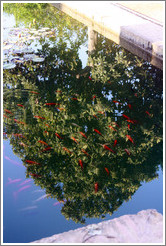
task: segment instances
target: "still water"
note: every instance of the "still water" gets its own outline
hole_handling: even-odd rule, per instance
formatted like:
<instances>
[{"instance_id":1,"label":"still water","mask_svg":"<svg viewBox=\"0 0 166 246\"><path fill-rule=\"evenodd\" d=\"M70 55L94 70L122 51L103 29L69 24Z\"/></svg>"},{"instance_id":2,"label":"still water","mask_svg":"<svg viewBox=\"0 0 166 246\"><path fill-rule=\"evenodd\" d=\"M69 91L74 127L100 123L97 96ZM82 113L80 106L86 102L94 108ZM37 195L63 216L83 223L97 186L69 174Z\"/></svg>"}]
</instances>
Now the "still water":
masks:
<instances>
[{"instance_id":1,"label":"still water","mask_svg":"<svg viewBox=\"0 0 166 246\"><path fill-rule=\"evenodd\" d=\"M87 27L79 23L48 5L36 4L4 4L3 42L4 40L3 101L4 120L3 125L4 138L3 151L3 243L25 243L90 224L118 217L125 214L132 214L144 209L155 209L159 212L163 213L162 152L162 72L129 53L119 46L98 35L98 43L94 54L88 57L87 52Z\"/></svg>"}]
</instances>

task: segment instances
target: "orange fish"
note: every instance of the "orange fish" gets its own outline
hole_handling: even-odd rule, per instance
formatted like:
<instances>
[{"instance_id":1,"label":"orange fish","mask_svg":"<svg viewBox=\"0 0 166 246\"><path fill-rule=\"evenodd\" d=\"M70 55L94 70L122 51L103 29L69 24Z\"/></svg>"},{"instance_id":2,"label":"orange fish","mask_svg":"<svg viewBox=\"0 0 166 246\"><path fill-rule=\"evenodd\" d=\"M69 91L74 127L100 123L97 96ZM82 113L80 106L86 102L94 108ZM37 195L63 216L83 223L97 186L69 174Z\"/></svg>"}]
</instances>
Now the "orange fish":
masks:
<instances>
[{"instance_id":1,"label":"orange fish","mask_svg":"<svg viewBox=\"0 0 166 246\"><path fill-rule=\"evenodd\" d=\"M47 124L44 124L48 127L51 127Z\"/></svg>"},{"instance_id":2,"label":"orange fish","mask_svg":"<svg viewBox=\"0 0 166 246\"><path fill-rule=\"evenodd\" d=\"M42 176L37 174L31 173L30 174L30 175L36 177L37 178Z\"/></svg>"},{"instance_id":3,"label":"orange fish","mask_svg":"<svg viewBox=\"0 0 166 246\"><path fill-rule=\"evenodd\" d=\"M79 132L83 137L87 139L87 137L83 132Z\"/></svg>"},{"instance_id":4,"label":"orange fish","mask_svg":"<svg viewBox=\"0 0 166 246\"><path fill-rule=\"evenodd\" d=\"M73 137L71 137L72 140L78 144L80 143Z\"/></svg>"},{"instance_id":5,"label":"orange fish","mask_svg":"<svg viewBox=\"0 0 166 246\"><path fill-rule=\"evenodd\" d=\"M95 115L92 116L98 119L99 118Z\"/></svg>"},{"instance_id":6,"label":"orange fish","mask_svg":"<svg viewBox=\"0 0 166 246\"><path fill-rule=\"evenodd\" d=\"M130 131L130 125L128 123L128 128Z\"/></svg>"},{"instance_id":7,"label":"orange fish","mask_svg":"<svg viewBox=\"0 0 166 246\"><path fill-rule=\"evenodd\" d=\"M114 143L114 148L116 146L117 142L117 140L115 140Z\"/></svg>"},{"instance_id":8,"label":"orange fish","mask_svg":"<svg viewBox=\"0 0 166 246\"><path fill-rule=\"evenodd\" d=\"M5 108L5 112L10 114L14 114L12 112L6 109Z\"/></svg>"},{"instance_id":9,"label":"orange fish","mask_svg":"<svg viewBox=\"0 0 166 246\"><path fill-rule=\"evenodd\" d=\"M89 157L91 156L83 149L80 150Z\"/></svg>"},{"instance_id":10,"label":"orange fish","mask_svg":"<svg viewBox=\"0 0 166 246\"><path fill-rule=\"evenodd\" d=\"M126 116L128 115L122 114L123 117L129 120L130 120L130 117Z\"/></svg>"},{"instance_id":11,"label":"orange fish","mask_svg":"<svg viewBox=\"0 0 166 246\"><path fill-rule=\"evenodd\" d=\"M42 152L47 151L52 149L50 146L42 150Z\"/></svg>"},{"instance_id":12,"label":"orange fish","mask_svg":"<svg viewBox=\"0 0 166 246\"><path fill-rule=\"evenodd\" d=\"M76 98L72 98L70 99L78 101L78 99Z\"/></svg>"},{"instance_id":13,"label":"orange fish","mask_svg":"<svg viewBox=\"0 0 166 246\"><path fill-rule=\"evenodd\" d=\"M128 149L124 149L127 154L130 155L131 154L129 150Z\"/></svg>"},{"instance_id":14,"label":"orange fish","mask_svg":"<svg viewBox=\"0 0 166 246\"><path fill-rule=\"evenodd\" d=\"M98 187L99 188L98 182L96 182L94 186L95 186L95 193L99 192L98 191Z\"/></svg>"},{"instance_id":15,"label":"orange fish","mask_svg":"<svg viewBox=\"0 0 166 246\"><path fill-rule=\"evenodd\" d=\"M105 170L109 176L109 171L105 166Z\"/></svg>"},{"instance_id":16,"label":"orange fish","mask_svg":"<svg viewBox=\"0 0 166 246\"><path fill-rule=\"evenodd\" d=\"M41 140L38 141L38 142L48 146L49 145L45 142Z\"/></svg>"},{"instance_id":17,"label":"orange fish","mask_svg":"<svg viewBox=\"0 0 166 246\"><path fill-rule=\"evenodd\" d=\"M34 118L42 119L46 119L44 117L38 116L34 116Z\"/></svg>"},{"instance_id":18,"label":"orange fish","mask_svg":"<svg viewBox=\"0 0 166 246\"><path fill-rule=\"evenodd\" d=\"M61 108L57 107L57 109L61 111L65 109L63 108Z\"/></svg>"},{"instance_id":19,"label":"orange fish","mask_svg":"<svg viewBox=\"0 0 166 246\"><path fill-rule=\"evenodd\" d=\"M151 114L147 111L144 112L151 117Z\"/></svg>"},{"instance_id":20,"label":"orange fish","mask_svg":"<svg viewBox=\"0 0 166 246\"><path fill-rule=\"evenodd\" d=\"M54 134L60 139L64 139L57 133Z\"/></svg>"},{"instance_id":21,"label":"orange fish","mask_svg":"<svg viewBox=\"0 0 166 246\"><path fill-rule=\"evenodd\" d=\"M49 132L48 131L44 131L44 133L47 133L45 134L49 135Z\"/></svg>"},{"instance_id":22,"label":"orange fish","mask_svg":"<svg viewBox=\"0 0 166 246\"><path fill-rule=\"evenodd\" d=\"M67 152L71 154L73 152L70 151L65 147L62 148Z\"/></svg>"},{"instance_id":23,"label":"orange fish","mask_svg":"<svg viewBox=\"0 0 166 246\"><path fill-rule=\"evenodd\" d=\"M114 104L115 103L121 104L119 101L113 100Z\"/></svg>"},{"instance_id":24,"label":"orange fish","mask_svg":"<svg viewBox=\"0 0 166 246\"><path fill-rule=\"evenodd\" d=\"M33 94L38 94L40 93L33 91L29 91Z\"/></svg>"},{"instance_id":25,"label":"orange fish","mask_svg":"<svg viewBox=\"0 0 166 246\"><path fill-rule=\"evenodd\" d=\"M62 91L60 90L56 90L57 93L62 93Z\"/></svg>"},{"instance_id":26,"label":"orange fish","mask_svg":"<svg viewBox=\"0 0 166 246\"><path fill-rule=\"evenodd\" d=\"M134 142L130 135L126 135L126 136L130 142L132 142L134 145Z\"/></svg>"},{"instance_id":27,"label":"orange fish","mask_svg":"<svg viewBox=\"0 0 166 246\"><path fill-rule=\"evenodd\" d=\"M23 107L25 106L21 104L17 104L17 106Z\"/></svg>"},{"instance_id":28,"label":"orange fish","mask_svg":"<svg viewBox=\"0 0 166 246\"><path fill-rule=\"evenodd\" d=\"M45 105L50 106L57 105L61 105L58 103L45 103Z\"/></svg>"},{"instance_id":29,"label":"orange fish","mask_svg":"<svg viewBox=\"0 0 166 246\"><path fill-rule=\"evenodd\" d=\"M34 161L28 160L24 161L29 164L41 165L41 164Z\"/></svg>"},{"instance_id":30,"label":"orange fish","mask_svg":"<svg viewBox=\"0 0 166 246\"><path fill-rule=\"evenodd\" d=\"M115 131L118 131L110 125L108 127Z\"/></svg>"},{"instance_id":31,"label":"orange fish","mask_svg":"<svg viewBox=\"0 0 166 246\"><path fill-rule=\"evenodd\" d=\"M19 124L26 124L23 122L19 121L16 119L14 119L15 122Z\"/></svg>"},{"instance_id":32,"label":"orange fish","mask_svg":"<svg viewBox=\"0 0 166 246\"><path fill-rule=\"evenodd\" d=\"M113 153L115 153L113 150L106 145L103 145L104 149L108 150Z\"/></svg>"},{"instance_id":33,"label":"orange fish","mask_svg":"<svg viewBox=\"0 0 166 246\"><path fill-rule=\"evenodd\" d=\"M93 130L100 135L103 135L96 129Z\"/></svg>"},{"instance_id":34,"label":"orange fish","mask_svg":"<svg viewBox=\"0 0 166 246\"><path fill-rule=\"evenodd\" d=\"M10 119L8 116L4 115L2 116L9 119Z\"/></svg>"},{"instance_id":35,"label":"orange fish","mask_svg":"<svg viewBox=\"0 0 166 246\"><path fill-rule=\"evenodd\" d=\"M133 120L129 119L127 119L127 122L134 124L135 122Z\"/></svg>"},{"instance_id":36,"label":"orange fish","mask_svg":"<svg viewBox=\"0 0 166 246\"><path fill-rule=\"evenodd\" d=\"M96 98L95 94L92 98L92 100Z\"/></svg>"},{"instance_id":37,"label":"orange fish","mask_svg":"<svg viewBox=\"0 0 166 246\"><path fill-rule=\"evenodd\" d=\"M79 163L83 171L83 164L82 160L79 160Z\"/></svg>"}]
</instances>

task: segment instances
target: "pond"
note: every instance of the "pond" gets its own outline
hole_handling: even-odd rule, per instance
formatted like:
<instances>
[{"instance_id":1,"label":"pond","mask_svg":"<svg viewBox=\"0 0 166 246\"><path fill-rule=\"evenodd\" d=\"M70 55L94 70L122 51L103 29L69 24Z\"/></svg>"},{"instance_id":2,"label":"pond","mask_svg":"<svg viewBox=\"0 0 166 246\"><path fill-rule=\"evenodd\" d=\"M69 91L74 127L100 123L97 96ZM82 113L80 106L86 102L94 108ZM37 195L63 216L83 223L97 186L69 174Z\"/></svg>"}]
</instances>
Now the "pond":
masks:
<instances>
[{"instance_id":1,"label":"pond","mask_svg":"<svg viewBox=\"0 0 166 246\"><path fill-rule=\"evenodd\" d=\"M163 72L128 52L121 47L98 34L98 40L96 48L92 54L88 56L88 35L87 27L57 10L48 4L26 3L4 3L3 22L3 243L26 243L87 225L115 218L127 214L133 214L145 209L154 209L163 214L163 84Z\"/></svg>"}]
</instances>

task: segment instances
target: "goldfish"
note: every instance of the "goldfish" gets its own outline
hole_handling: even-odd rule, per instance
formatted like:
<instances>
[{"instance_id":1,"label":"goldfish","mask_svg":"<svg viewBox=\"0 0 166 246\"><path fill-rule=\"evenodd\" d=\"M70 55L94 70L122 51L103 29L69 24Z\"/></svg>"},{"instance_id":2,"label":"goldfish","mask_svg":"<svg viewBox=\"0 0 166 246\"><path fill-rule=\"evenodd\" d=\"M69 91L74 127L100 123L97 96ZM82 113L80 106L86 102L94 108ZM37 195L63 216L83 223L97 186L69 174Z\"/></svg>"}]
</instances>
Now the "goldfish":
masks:
<instances>
[{"instance_id":1,"label":"goldfish","mask_svg":"<svg viewBox=\"0 0 166 246\"><path fill-rule=\"evenodd\" d=\"M34 116L34 118L42 119L46 119L44 117L38 116Z\"/></svg>"},{"instance_id":2,"label":"goldfish","mask_svg":"<svg viewBox=\"0 0 166 246\"><path fill-rule=\"evenodd\" d=\"M32 176L37 178L42 176L34 173L30 173L31 177Z\"/></svg>"},{"instance_id":3,"label":"goldfish","mask_svg":"<svg viewBox=\"0 0 166 246\"><path fill-rule=\"evenodd\" d=\"M132 108L131 104L128 104L129 109L133 109Z\"/></svg>"},{"instance_id":4,"label":"goldfish","mask_svg":"<svg viewBox=\"0 0 166 246\"><path fill-rule=\"evenodd\" d=\"M82 160L79 160L79 163L82 169L83 169L83 164Z\"/></svg>"},{"instance_id":5,"label":"goldfish","mask_svg":"<svg viewBox=\"0 0 166 246\"><path fill-rule=\"evenodd\" d=\"M64 108L60 108L58 107L56 108L60 111L64 110Z\"/></svg>"},{"instance_id":6,"label":"goldfish","mask_svg":"<svg viewBox=\"0 0 166 246\"><path fill-rule=\"evenodd\" d=\"M5 112L10 114L14 114L12 112L6 109L5 108Z\"/></svg>"},{"instance_id":7,"label":"goldfish","mask_svg":"<svg viewBox=\"0 0 166 246\"><path fill-rule=\"evenodd\" d=\"M71 137L72 140L78 144L80 143L73 137Z\"/></svg>"},{"instance_id":8,"label":"goldfish","mask_svg":"<svg viewBox=\"0 0 166 246\"><path fill-rule=\"evenodd\" d=\"M95 115L92 116L98 119L99 118Z\"/></svg>"},{"instance_id":9,"label":"goldfish","mask_svg":"<svg viewBox=\"0 0 166 246\"><path fill-rule=\"evenodd\" d=\"M58 103L45 103L45 105L50 106L57 105L61 105Z\"/></svg>"},{"instance_id":10,"label":"goldfish","mask_svg":"<svg viewBox=\"0 0 166 246\"><path fill-rule=\"evenodd\" d=\"M129 120L130 120L130 117L126 116L128 115L122 114L123 117Z\"/></svg>"},{"instance_id":11,"label":"goldfish","mask_svg":"<svg viewBox=\"0 0 166 246\"><path fill-rule=\"evenodd\" d=\"M147 111L144 112L151 117L151 114Z\"/></svg>"},{"instance_id":12,"label":"goldfish","mask_svg":"<svg viewBox=\"0 0 166 246\"><path fill-rule=\"evenodd\" d=\"M92 100L96 98L96 96L95 94L92 98Z\"/></svg>"},{"instance_id":13,"label":"goldfish","mask_svg":"<svg viewBox=\"0 0 166 246\"><path fill-rule=\"evenodd\" d=\"M126 135L126 136L130 142L132 142L134 145L134 142L130 135Z\"/></svg>"},{"instance_id":14,"label":"goldfish","mask_svg":"<svg viewBox=\"0 0 166 246\"><path fill-rule=\"evenodd\" d=\"M51 127L47 124L44 124L48 127Z\"/></svg>"},{"instance_id":15,"label":"goldfish","mask_svg":"<svg viewBox=\"0 0 166 246\"><path fill-rule=\"evenodd\" d=\"M115 140L114 143L114 148L116 146L117 142L117 140Z\"/></svg>"},{"instance_id":16,"label":"goldfish","mask_svg":"<svg viewBox=\"0 0 166 246\"><path fill-rule=\"evenodd\" d=\"M128 123L128 128L130 131L130 125Z\"/></svg>"},{"instance_id":17,"label":"goldfish","mask_svg":"<svg viewBox=\"0 0 166 246\"><path fill-rule=\"evenodd\" d=\"M52 149L50 146L42 150L42 152L47 151Z\"/></svg>"},{"instance_id":18,"label":"goldfish","mask_svg":"<svg viewBox=\"0 0 166 246\"><path fill-rule=\"evenodd\" d=\"M60 90L56 90L57 93L62 93L62 91Z\"/></svg>"},{"instance_id":19,"label":"goldfish","mask_svg":"<svg viewBox=\"0 0 166 246\"><path fill-rule=\"evenodd\" d=\"M83 149L80 150L89 157L91 156Z\"/></svg>"},{"instance_id":20,"label":"goldfish","mask_svg":"<svg viewBox=\"0 0 166 246\"><path fill-rule=\"evenodd\" d=\"M70 151L65 147L62 148L67 152L71 154L73 152Z\"/></svg>"},{"instance_id":21,"label":"goldfish","mask_svg":"<svg viewBox=\"0 0 166 246\"><path fill-rule=\"evenodd\" d=\"M115 131L118 131L110 125L108 127Z\"/></svg>"},{"instance_id":22,"label":"goldfish","mask_svg":"<svg viewBox=\"0 0 166 246\"><path fill-rule=\"evenodd\" d=\"M135 122L133 120L129 119L127 119L127 122L134 124Z\"/></svg>"},{"instance_id":23,"label":"goldfish","mask_svg":"<svg viewBox=\"0 0 166 246\"><path fill-rule=\"evenodd\" d=\"M54 134L60 139L64 139L57 133Z\"/></svg>"},{"instance_id":24,"label":"goldfish","mask_svg":"<svg viewBox=\"0 0 166 246\"><path fill-rule=\"evenodd\" d=\"M76 98L72 98L70 99L78 101L78 99Z\"/></svg>"},{"instance_id":25,"label":"goldfish","mask_svg":"<svg viewBox=\"0 0 166 246\"><path fill-rule=\"evenodd\" d=\"M127 154L130 155L131 154L129 150L128 149L124 149Z\"/></svg>"},{"instance_id":26,"label":"goldfish","mask_svg":"<svg viewBox=\"0 0 166 246\"><path fill-rule=\"evenodd\" d=\"M33 94L38 94L40 93L33 91L29 91Z\"/></svg>"},{"instance_id":27,"label":"goldfish","mask_svg":"<svg viewBox=\"0 0 166 246\"><path fill-rule=\"evenodd\" d=\"M94 186L95 186L95 193L99 192L98 191L98 188L99 186L97 181Z\"/></svg>"},{"instance_id":28,"label":"goldfish","mask_svg":"<svg viewBox=\"0 0 166 246\"><path fill-rule=\"evenodd\" d=\"M87 139L87 137L83 132L79 132L83 137Z\"/></svg>"},{"instance_id":29,"label":"goldfish","mask_svg":"<svg viewBox=\"0 0 166 246\"><path fill-rule=\"evenodd\" d=\"M17 104L17 106L23 107L25 106L21 104Z\"/></svg>"},{"instance_id":30,"label":"goldfish","mask_svg":"<svg viewBox=\"0 0 166 246\"><path fill-rule=\"evenodd\" d=\"M114 104L115 103L121 104L119 101L113 100Z\"/></svg>"},{"instance_id":31,"label":"goldfish","mask_svg":"<svg viewBox=\"0 0 166 246\"><path fill-rule=\"evenodd\" d=\"M19 124L26 124L23 122L19 121L16 119L14 119L15 122Z\"/></svg>"},{"instance_id":32,"label":"goldfish","mask_svg":"<svg viewBox=\"0 0 166 246\"><path fill-rule=\"evenodd\" d=\"M41 140L38 141L38 142L48 146L49 145L45 142Z\"/></svg>"},{"instance_id":33,"label":"goldfish","mask_svg":"<svg viewBox=\"0 0 166 246\"><path fill-rule=\"evenodd\" d=\"M9 117L3 114L3 117L10 119Z\"/></svg>"},{"instance_id":34,"label":"goldfish","mask_svg":"<svg viewBox=\"0 0 166 246\"><path fill-rule=\"evenodd\" d=\"M103 135L96 129L93 130L100 135Z\"/></svg>"},{"instance_id":35,"label":"goldfish","mask_svg":"<svg viewBox=\"0 0 166 246\"><path fill-rule=\"evenodd\" d=\"M113 150L106 145L103 145L104 149L108 150L113 153L115 153Z\"/></svg>"},{"instance_id":36,"label":"goldfish","mask_svg":"<svg viewBox=\"0 0 166 246\"><path fill-rule=\"evenodd\" d=\"M29 164L41 165L41 164L34 161L28 160L24 161Z\"/></svg>"},{"instance_id":37,"label":"goldfish","mask_svg":"<svg viewBox=\"0 0 166 246\"><path fill-rule=\"evenodd\" d=\"M109 171L105 166L105 170L109 176Z\"/></svg>"}]
</instances>

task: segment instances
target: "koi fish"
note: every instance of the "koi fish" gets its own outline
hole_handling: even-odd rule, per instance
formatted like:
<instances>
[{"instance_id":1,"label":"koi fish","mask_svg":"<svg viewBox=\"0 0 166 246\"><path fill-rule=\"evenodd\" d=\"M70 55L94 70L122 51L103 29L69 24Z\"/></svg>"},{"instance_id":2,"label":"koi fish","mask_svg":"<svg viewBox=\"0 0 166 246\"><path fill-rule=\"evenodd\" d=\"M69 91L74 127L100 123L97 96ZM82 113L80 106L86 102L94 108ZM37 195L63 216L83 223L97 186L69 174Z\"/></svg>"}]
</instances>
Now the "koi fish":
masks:
<instances>
[{"instance_id":1,"label":"koi fish","mask_svg":"<svg viewBox=\"0 0 166 246\"><path fill-rule=\"evenodd\" d=\"M72 140L78 144L80 143L73 137L71 137Z\"/></svg>"},{"instance_id":2,"label":"koi fish","mask_svg":"<svg viewBox=\"0 0 166 246\"><path fill-rule=\"evenodd\" d=\"M26 124L23 122L19 121L16 119L14 119L15 122L19 124Z\"/></svg>"},{"instance_id":3,"label":"koi fish","mask_svg":"<svg viewBox=\"0 0 166 246\"><path fill-rule=\"evenodd\" d=\"M45 142L41 140L38 141L38 142L48 146L49 145Z\"/></svg>"},{"instance_id":4,"label":"koi fish","mask_svg":"<svg viewBox=\"0 0 166 246\"><path fill-rule=\"evenodd\" d=\"M115 131L118 131L110 125L108 127Z\"/></svg>"},{"instance_id":5,"label":"koi fish","mask_svg":"<svg viewBox=\"0 0 166 246\"><path fill-rule=\"evenodd\" d=\"M128 128L130 131L130 125L128 123Z\"/></svg>"},{"instance_id":6,"label":"koi fish","mask_svg":"<svg viewBox=\"0 0 166 246\"><path fill-rule=\"evenodd\" d=\"M39 94L39 93L34 91L30 91L30 93L35 94Z\"/></svg>"},{"instance_id":7,"label":"koi fish","mask_svg":"<svg viewBox=\"0 0 166 246\"><path fill-rule=\"evenodd\" d=\"M98 192L98 188L99 186L97 181L94 186L95 188L95 193L97 193Z\"/></svg>"},{"instance_id":8,"label":"koi fish","mask_svg":"<svg viewBox=\"0 0 166 246\"><path fill-rule=\"evenodd\" d=\"M60 108L58 107L56 108L60 111L64 110L64 108Z\"/></svg>"},{"instance_id":9,"label":"koi fish","mask_svg":"<svg viewBox=\"0 0 166 246\"><path fill-rule=\"evenodd\" d=\"M94 129L95 132L102 136L102 134L96 129Z\"/></svg>"},{"instance_id":10,"label":"koi fish","mask_svg":"<svg viewBox=\"0 0 166 246\"><path fill-rule=\"evenodd\" d=\"M45 105L50 106L57 105L61 105L58 103L45 103Z\"/></svg>"},{"instance_id":11,"label":"koi fish","mask_svg":"<svg viewBox=\"0 0 166 246\"><path fill-rule=\"evenodd\" d=\"M83 171L83 164L82 160L79 160L79 163Z\"/></svg>"},{"instance_id":12,"label":"koi fish","mask_svg":"<svg viewBox=\"0 0 166 246\"><path fill-rule=\"evenodd\" d=\"M54 134L60 139L64 139L57 133Z\"/></svg>"},{"instance_id":13,"label":"koi fish","mask_svg":"<svg viewBox=\"0 0 166 246\"><path fill-rule=\"evenodd\" d=\"M37 178L42 176L34 173L30 173L31 177L32 176Z\"/></svg>"},{"instance_id":14,"label":"koi fish","mask_svg":"<svg viewBox=\"0 0 166 246\"><path fill-rule=\"evenodd\" d=\"M12 112L6 109L5 108L5 112L10 114L14 114Z\"/></svg>"},{"instance_id":15,"label":"koi fish","mask_svg":"<svg viewBox=\"0 0 166 246\"><path fill-rule=\"evenodd\" d=\"M73 152L69 151L66 147L63 147L63 151L64 150L70 154Z\"/></svg>"},{"instance_id":16,"label":"koi fish","mask_svg":"<svg viewBox=\"0 0 166 246\"><path fill-rule=\"evenodd\" d=\"M52 205L55 206L65 202L67 200L62 200L58 202L56 202Z\"/></svg>"},{"instance_id":17,"label":"koi fish","mask_svg":"<svg viewBox=\"0 0 166 246\"><path fill-rule=\"evenodd\" d=\"M32 181L33 180L26 180L20 184L18 185L21 186L22 186Z\"/></svg>"},{"instance_id":18,"label":"koi fish","mask_svg":"<svg viewBox=\"0 0 166 246\"><path fill-rule=\"evenodd\" d=\"M144 112L151 117L151 114L147 111Z\"/></svg>"},{"instance_id":19,"label":"koi fish","mask_svg":"<svg viewBox=\"0 0 166 246\"><path fill-rule=\"evenodd\" d=\"M23 179L13 179L13 180L10 178L8 178L8 181L10 182L6 183L6 186L10 184L17 183L21 181Z\"/></svg>"},{"instance_id":20,"label":"koi fish","mask_svg":"<svg viewBox=\"0 0 166 246\"><path fill-rule=\"evenodd\" d=\"M23 167L23 165L19 163L18 162L11 159L7 156L5 154L4 158L9 161L13 164L17 166Z\"/></svg>"},{"instance_id":21,"label":"koi fish","mask_svg":"<svg viewBox=\"0 0 166 246\"><path fill-rule=\"evenodd\" d=\"M83 132L79 132L83 137L87 139L87 137Z\"/></svg>"},{"instance_id":22,"label":"koi fish","mask_svg":"<svg viewBox=\"0 0 166 246\"><path fill-rule=\"evenodd\" d=\"M130 142L132 142L134 145L134 142L130 135L126 135L126 136Z\"/></svg>"},{"instance_id":23,"label":"koi fish","mask_svg":"<svg viewBox=\"0 0 166 246\"><path fill-rule=\"evenodd\" d=\"M95 115L92 116L98 119L99 118Z\"/></svg>"},{"instance_id":24,"label":"koi fish","mask_svg":"<svg viewBox=\"0 0 166 246\"><path fill-rule=\"evenodd\" d=\"M113 150L106 145L103 145L104 149L108 150L113 153L115 153Z\"/></svg>"},{"instance_id":25,"label":"koi fish","mask_svg":"<svg viewBox=\"0 0 166 246\"><path fill-rule=\"evenodd\" d=\"M34 116L34 118L42 119L46 119L44 117L38 116Z\"/></svg>"},{"instance_id":26,"label":"koi fish","mask_svg":"<svg viewBox=\"0 0 166 246\"><path fill-rule=\"evenodd\" d=\"M42 152L47 151L52 149L53 148L49 146L49 147L46 148L42 150Z\"/></svg>"},{"instance_id":27,"label":"koi fish","mask_svg":"<svg viewBox=\"0 0 166 246\"><path fill-rule=\"evenodd\" d=\"M124 149L127 154L130 155L131 154L129 150L128 149Z\"/></svg>"},{"instance_id":28,"label":"koi fish","mask_svg":"<svg viewBox=\"0 0 166 246\"><path fill-rule=\"evenodd\" d=\"M48 127L51 127L47 124L44 124Z\"/></svg>"},{"instance_id":29,"label":"koi fish","mask_svg":"<svg viewBox=\"0 0 166 246\"><path fill-rule=\"evenodd\" d=\"M115 147L117 143L117 139L116 141L115 139L113 147L114 146Z\"/></svg>"},{"instance_id":30,"label":"koi fish","mask_svg":"<svg viewBox=\"0 0 166 246\"><path fill-rule=\"evenodd\" d=\"M43 195L34 201L32 202L37 202L46 198L50 196L50 194L45 194Z\"/></svg>"},{"instance_id":31,"label":"koi fish","mask_svg":"<svg viewBox=\"0 0 166 246\"><path fill-rule=\"evenodd\" d=\"M121 104L119 101L113 100L114 104L115 103Z\"/></svg>"},{"instance_id":32,"label":"koi fish","mask_svg":"<svg viewBox=\"0 0 166 246\"><path fill-rule=\"evenodd\" d=\"M25 106L21 104L17 104L17 106L23 107Z\"/></svg>"},{"instance_id":33,"label":"koi fish","mask_svg":"<svg viewBox=\"0 0 166 246\"><path fill-rule=\"evenodd\" d=\"M109 171L105 166L105 170L109 176Z\"/></svg>"},{"instance_id":34,"label":"koi fish","mask_svg":"<svg viewBox=\"0 0 166 246\"><path fill-rule=\"evenodd\" d=\"M130 120L130 117L126 116L128 115L122 114L123 117L129 120Z\"/></svg>"},{"instance_id":35,"label":"koi fish","mask_svg":"<svg viewBox=\"0 0 166 246\"><path fill-rule=\"evenodd\" d=\"M3 117L10 119L9 117L3 114Z\"/></svg>"},{"instance_id":36,"label":"koi fish","mask_svg":"<svg viewBox=\"0 0 166 246\"><path fill-rule=\"evenodd\" d=\"M28 160L24 161L29 164L41 165L41 164L34 161Z\"/></svg>"},{"instance_id":37,"label":"koi fish","mask_svg":"<svg viewBox=\"0 0 166 246\"><path fill-rule=\"evenodd\" d=\"M129 109L133 109L132 108L131 104L128 104Z\"/></svg>"},{"instance_id":38,"label":"koi fish","mask_svg":"<svg viewBox=\"0 0 166 246\"><path fill-rule=\"evenodd\" d=\"M62 91L60 90L56 90L57 93L62 93Z\"/></svg>"},{"instance_id":39,"label":"koi fish","mask_svg":"<svg viewBox=\"0 0 166 246\"><path fill-rule=\"evenodd\" d=\"M135 122L133 120L129 119L127 119L127 122L134 124Z\"/></svg>"},{"instance_id":40,"label":"koi fish","mask_svg":"<svg viewBox=\"0 0 166 246\"><path fill-rule=\"evenodd\" d=\"M83 149L80 150L89 157L91 156Z\"/></svg>"}]
</instances>

